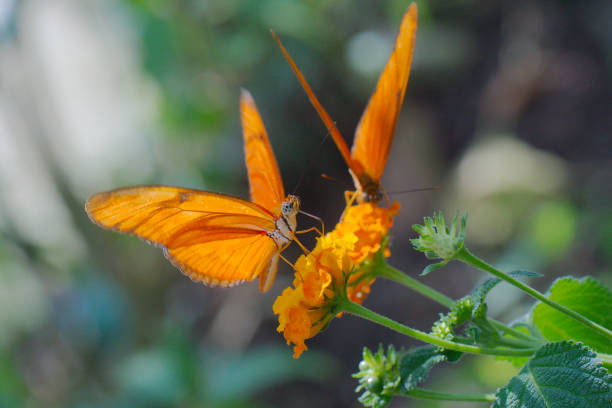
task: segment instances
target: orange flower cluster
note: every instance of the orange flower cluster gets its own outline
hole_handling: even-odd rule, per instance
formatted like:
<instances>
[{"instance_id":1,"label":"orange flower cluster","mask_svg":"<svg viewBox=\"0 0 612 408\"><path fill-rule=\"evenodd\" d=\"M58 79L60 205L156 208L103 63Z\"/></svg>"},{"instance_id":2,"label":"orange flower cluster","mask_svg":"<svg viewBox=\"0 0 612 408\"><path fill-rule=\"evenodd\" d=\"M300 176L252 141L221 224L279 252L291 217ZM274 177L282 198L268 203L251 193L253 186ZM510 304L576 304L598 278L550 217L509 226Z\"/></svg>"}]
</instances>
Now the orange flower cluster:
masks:
<instances>
[{"instance_id":1,"label":"orange flower cluster","mask_svg":"<svg viewBox=\"0 0 612 408\"><path fill-rule=\"evenodd\" d=\"M370 291L370 286L375 280L371 277L364 276L367 271L361 265L372 258L383 247L383 241L392 225L394 217L399 210L399 203L394 203L389 209L377 207L374 203L364 203L347 208L341 220L334 230L318 238L316 246L310 254L301 256L295 264L295 276L292 287L286 288L273 304L273 312L279 315L278 331L283 333L288 344L294 343L294 358L299 357L302 352L306 350L305 340L311 338L324 328L333 316L333 300L338 291L345 291L350 300L361 303ZM385 248L385 256L389 256L389 251Z\"/></svg>"}]
</instances>

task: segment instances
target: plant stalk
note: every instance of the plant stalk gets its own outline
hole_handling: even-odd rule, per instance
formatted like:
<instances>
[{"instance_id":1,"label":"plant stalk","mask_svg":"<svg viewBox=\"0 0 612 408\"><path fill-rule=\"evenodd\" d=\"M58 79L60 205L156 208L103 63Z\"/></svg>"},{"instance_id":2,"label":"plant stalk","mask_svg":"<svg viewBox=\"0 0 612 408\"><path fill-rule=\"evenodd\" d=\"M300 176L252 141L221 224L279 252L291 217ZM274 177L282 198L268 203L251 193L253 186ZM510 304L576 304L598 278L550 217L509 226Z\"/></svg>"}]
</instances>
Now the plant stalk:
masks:
<instances>
[{"instance_id":1,"label":"plant stalk","mask_svg":"<svg viewBox=\"0 0 612 408\"><path fill-rule=\"evenodd\" d=\"M496 341L500 344L509 346L513 347L526 348L532 348L542 344L537 342L524 340L511 338L507 337L501 337Z\"/></svg>"},{"instance_id":2,"label":"plant stalk","mask_svg":"<svg viewBox=\"0 0 612 408\"><path fill-rule=\"evenodd\" d=\"M416 329L411 328L368 309L345 298L337 298L337 313L342 312L349 313L381 325L400 333L424 342L444 348L467 353L491 355L518 356L531 356L538 348L536 347L519 349L502 347L491 348L457 343L452 341L444 340Z\"/></svg>"},{"instance_id":3,"label":"plant stalk","mask_svg":"<svg viewBox=\"0 0 612 408\"><path fill-rule=\"evenodd\" d=\"M397 282L411 289L436 302L450 309L454 305L455 301L451 298L424 284L411 277L399 270L385 263L379 265L375 272L379 276L381 276Z\"/></svg>"},{"instance_id":4,"label":"plant stalk","mask_svg":"<svg viewBox=\"0 0 612 408\"><path fill-rule=\"evenodd\" d=\"M571 317L575 320L605 336L612 340L612 331L594 322L582 315L548 298L540 292L510 276L498 270L470 253L466 248L463 248L456 254L455 259L461 260L470 265L488 272L522 290L531 296L539 300L549 306Z\"/></svg>"},{"instance_id":5,"label":"plant stalk","mask_svg":"<svg viewBox=\"0 0 612 408\"><path fill-rule=\"evenodd\" d=\"M416 398L438 400L458 401L475 402L494 402L495 398L495 394L464 394L448 393L438 392L420 388L415 388L408 392L400 395Z\"/></svg>"},{"instance_id":6,"label":"plant stalk","mask_svg":"<svg viewBox=\"0 0 612 408\"><path fill-rule=\"evenodd\" d=\"M378 265L374 271L374 274L397 282L450 309L456 301L447 296L409 276L403 272L391 266L385 262ZM494 319L489 319L492 325L497 329L515 337L524 340L532 342L537 340L532 336L510 327Z\"/></svg>"}]
</instances>

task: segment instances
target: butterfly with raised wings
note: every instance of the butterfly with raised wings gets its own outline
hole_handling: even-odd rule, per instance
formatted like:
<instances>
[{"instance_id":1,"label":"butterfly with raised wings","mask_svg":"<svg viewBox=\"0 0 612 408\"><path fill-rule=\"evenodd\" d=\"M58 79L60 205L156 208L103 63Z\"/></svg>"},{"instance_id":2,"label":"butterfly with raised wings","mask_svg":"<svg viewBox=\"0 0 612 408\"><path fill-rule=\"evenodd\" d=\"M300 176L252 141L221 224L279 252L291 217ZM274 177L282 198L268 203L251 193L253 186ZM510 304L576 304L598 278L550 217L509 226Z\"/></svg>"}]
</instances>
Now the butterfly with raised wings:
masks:
<instances>
[{"instance_id":1,"label":"butterfly with raised wings","mask_svg":"<svg viewBox=\"0 0 612 408\"><path fill-rule=\"evenodd\" d=\"M359 202L377 202L382 200L384 191L380 184L391 146L396 123L403 101L411 67L415 44L417 24L417 5L412 3L403 17L393 50L380 77L373 93L356 129L353 145L351 151L332 120L315 95L305 78L280 41L277 35L272 31L273 36L316 110L324 123L343 157L348 167L357 191L356 197Z\"/></svg>"},{"instance_id":2,"label":"butterfly with raised wings","mask_svg":"<svg viewBox=\"0 0 612 408\"><path fill-rule=\"evenodd\" d=\"M260 277L261 292L269 290L274 281L282 251L294 240L306 251L295 236L297 225L296 217L300 204L298 197L285 194L278 166L260 115L252 97L248 91L242 89L240 101L241 121L244 140L245 159L250 187L251 202L219 193L169 186L144 186L128 187L95 194L88 199L85 208L91 220L103 228L137 236L163 249L165 256L183 273L193 280L212 286L231 286Z\"/></svg>"}]
</instances>

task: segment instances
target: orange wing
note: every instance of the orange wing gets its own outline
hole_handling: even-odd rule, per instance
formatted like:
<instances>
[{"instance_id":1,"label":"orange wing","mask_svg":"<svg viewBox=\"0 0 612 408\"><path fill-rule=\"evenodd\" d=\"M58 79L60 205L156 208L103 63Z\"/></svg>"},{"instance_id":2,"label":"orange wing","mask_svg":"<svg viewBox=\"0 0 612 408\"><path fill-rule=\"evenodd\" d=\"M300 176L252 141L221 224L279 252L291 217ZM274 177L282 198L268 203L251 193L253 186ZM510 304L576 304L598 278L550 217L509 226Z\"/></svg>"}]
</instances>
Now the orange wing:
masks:
<instances>
[{"instance_id":1,"label":"orange wing","mask_svg":"<svg viewBox=\"0 0 612 408\"><path fill-rule=\"evenodd\" d=\"M144 186L125 188L93 195L86 203L86 211L93 222L105 228L138 236L152 243L164 248L164 252L171 262L192 279L212 285L229 286L266 275L279 250L273 239L266 234L275 230L274 216L259 205L221 194L168 186Z\"/></svg>"},{"instance_id":2,"label":"orange wing","mask_svg":"<svg viewBox=\"0 0 612 408\"><path fill-rule=\"evenodd\" d=\"M260 234L252 234L248 236L196 244L167 249L164 252L168 259L185 274L195 281L200 281L213 286L232 286L246 281L250 281L261 275L260 291L264 292L268 290L274 278L269 279L265 276L275 276L277 266L279 249L270 237ZM274 265L270 265L274 259Z\"/></svg>"},{"instance_id":3,"label":"orange wing","mask_svg":"<svg viewBox=\"0 0 612 408\"><path fill-rule=\"evenodd\" d=\"M404 15L395 44L394 49L380 77L375 90L358 125L351 153L353 160L359 163L370 180L378 183L383 173L392 141L397 118L401 108L410 72L416 37L417 21L417 5L413 3ZM360 180L362 175L352 169Z\"/></svg>"},{"instance_id":4,"label":"orange wing","mask_svg":"<svg viewBox=\"0 0 612 408\"><path fill-rule=\"evenodd\" d=\"M274 31L270 30L272 35L295 74L310 100L315 109L324 123L348 166L355 174L360 174L362 171L361 167L356 167L357 163L352 160L348 147L343 137L340 133L335 124L329 115L318 100L305 78Z\"/></svg>"},{"instance_id":5,"label":"orange wing","mask_svg":"<svg viewBox=\"0 0 612 408\"><path fill-rule=\"evenodd\" d=\"M261 118L251 94L242 88L241 93L240 106L242 126L244 141L245 157L249 180L251 200L265 208L274 211L278 216L279 206L286 197L277 163Z\"/></svg>"}]
</instances>

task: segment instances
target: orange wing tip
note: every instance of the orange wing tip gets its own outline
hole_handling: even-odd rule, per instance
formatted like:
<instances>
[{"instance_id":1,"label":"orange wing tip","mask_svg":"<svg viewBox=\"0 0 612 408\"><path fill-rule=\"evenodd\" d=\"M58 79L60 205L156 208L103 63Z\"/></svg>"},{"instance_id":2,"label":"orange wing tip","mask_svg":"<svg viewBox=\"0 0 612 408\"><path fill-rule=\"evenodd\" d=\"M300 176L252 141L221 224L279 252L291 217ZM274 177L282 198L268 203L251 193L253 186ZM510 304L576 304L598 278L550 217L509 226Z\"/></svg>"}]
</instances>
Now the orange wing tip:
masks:
<instances>
[{"instance_id":1,"label":"orange wing tip","mask_svg":"<svg viewBox=\"0 0 612 408\"><path fill-rule=\"evenodd\" d=\"M415 27L414 31L416 31L416 29L418 18L418 9L417 4L413 2L409 7L404 16L401 23L400 28L405 24Z\"/></svg>"},{"instance_id":2,"label":"orange wing tip","mask_svg":"<svg viewBox=\"0 0 612 408\"><path fill-rule=\"evenodd\" d=\"M110 192L102 192L94 194L88 198L85 204L85 211L91 221L95 224L103 228L110 228L101 222L97 217L95 213L99 208L103 206L107 203L110 196Z\"/></svg>"},{"instance_id":3,"label":"orange wing tip","mask_svg":"<svg viewBox=\"0 0 612 408\"><path fill-rule=\"evenodd\" d=\"M403 26L407 25L409 27L414 27L411 31L413 36L415 35L418 22L418 9L417 4L413 2L409 7L403 17L401 22L399 31L402 31ZM412 45L414 47L414 39Z\"/></svg>"},{"instance_id":4,"label":"orange wing tip","mask_svg":"<svg viewBox=\"0 0 612 408\"><path fill-rule=\"evenodd\" d=\"M108 200L109 193L108 192L104 192L102 193L98 193L94 194L88 198L85 204L85 209L88 214L89 214L97 207L98 207Z\"/></svg>"},{"instance_id":5,"label":"orange wing tip","mask_svg":"<svg viewBox=\"0 0 612 408\"><path fill-rule=\"evenodd\" d=\"M251 106L255 106L255 103L253 98L250 92L244 88L240 88L240 102Z\"/></svg>"}]
</instances>

